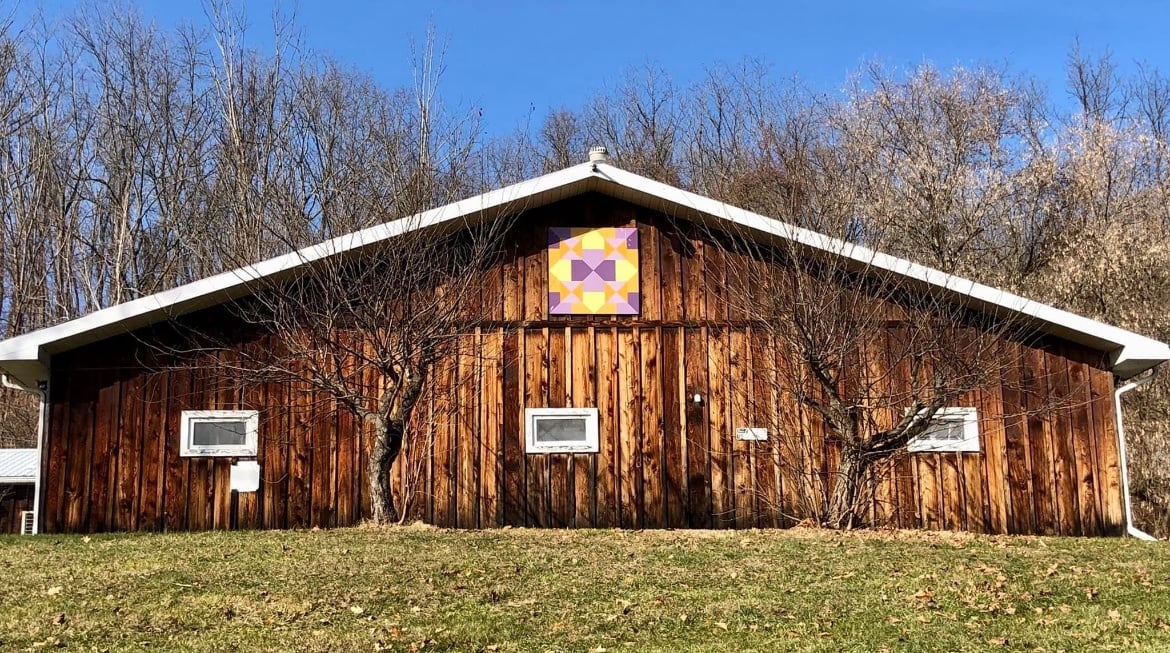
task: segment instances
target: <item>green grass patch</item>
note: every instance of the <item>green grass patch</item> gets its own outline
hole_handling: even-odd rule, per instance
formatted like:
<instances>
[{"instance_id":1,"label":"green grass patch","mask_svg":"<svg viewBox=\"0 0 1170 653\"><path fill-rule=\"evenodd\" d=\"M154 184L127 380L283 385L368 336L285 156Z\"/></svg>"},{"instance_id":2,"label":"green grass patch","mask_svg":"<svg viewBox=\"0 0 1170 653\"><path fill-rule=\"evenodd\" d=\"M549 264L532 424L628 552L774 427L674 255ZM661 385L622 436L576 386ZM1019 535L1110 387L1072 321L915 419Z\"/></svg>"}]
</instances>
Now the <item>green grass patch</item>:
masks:
<instances>
[{"instance_id":1,"label":"green grass patch","mask_svg":"<svg viewBox=\"0 0 1170 653\"><path fill-rule=\"evenodd\" d=\"M989 537L901 532L840 534L806 530L726 532L501 530L470 532L410 527L321 531L0 538L0 650L67 650L526 651L986 651L1170 650L1170 546L1129 540Z\"/></svg>"}]
</instances>

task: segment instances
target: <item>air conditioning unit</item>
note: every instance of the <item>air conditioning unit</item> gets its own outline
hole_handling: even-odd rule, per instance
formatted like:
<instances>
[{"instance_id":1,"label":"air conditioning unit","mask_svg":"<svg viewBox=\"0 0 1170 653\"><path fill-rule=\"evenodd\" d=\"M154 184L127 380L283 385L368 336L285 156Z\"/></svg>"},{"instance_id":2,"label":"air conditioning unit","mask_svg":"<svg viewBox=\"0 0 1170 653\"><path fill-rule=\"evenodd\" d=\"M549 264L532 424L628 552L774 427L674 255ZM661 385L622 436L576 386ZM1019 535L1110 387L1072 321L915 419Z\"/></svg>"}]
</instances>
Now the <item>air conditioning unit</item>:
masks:
<instances>
[{"instance_id":1,"label":"air conditioning unit","mask_svg":"<svg viewBox=\"0 0 1170 653\"><path fill-rule=\"evenodd\" d=\"M31 535L35 533L35 522L36 520L35 511L20 511L20 520L21 528L20 533L23 535Z\"/></svg>"}]
</instances>

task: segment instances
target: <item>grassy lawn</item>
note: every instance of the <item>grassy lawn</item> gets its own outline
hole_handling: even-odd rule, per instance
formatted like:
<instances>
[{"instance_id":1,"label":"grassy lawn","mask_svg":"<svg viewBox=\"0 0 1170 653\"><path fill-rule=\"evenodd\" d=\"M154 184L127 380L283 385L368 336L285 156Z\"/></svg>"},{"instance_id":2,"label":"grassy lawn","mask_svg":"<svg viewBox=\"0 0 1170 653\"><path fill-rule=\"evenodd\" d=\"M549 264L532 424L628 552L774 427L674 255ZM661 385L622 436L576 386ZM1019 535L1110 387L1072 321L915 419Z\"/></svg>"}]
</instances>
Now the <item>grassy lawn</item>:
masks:
<instances>
[{"instance_id":1,"label":"grassy lawn","mask_svg":"<svg viewBox=\"0 0 1170 653\"><path fill-rule=\"evenodd\" d=\"M506 530L465 532L408 527L327 531L0 538L0 650L242 650L351 651L374 650L543 651L775 651L1170 650L1170 546L1129 540L1012 538L910 533L834 534L803 530L780 532L651 532Z\"/></svg>"}]
</instances>

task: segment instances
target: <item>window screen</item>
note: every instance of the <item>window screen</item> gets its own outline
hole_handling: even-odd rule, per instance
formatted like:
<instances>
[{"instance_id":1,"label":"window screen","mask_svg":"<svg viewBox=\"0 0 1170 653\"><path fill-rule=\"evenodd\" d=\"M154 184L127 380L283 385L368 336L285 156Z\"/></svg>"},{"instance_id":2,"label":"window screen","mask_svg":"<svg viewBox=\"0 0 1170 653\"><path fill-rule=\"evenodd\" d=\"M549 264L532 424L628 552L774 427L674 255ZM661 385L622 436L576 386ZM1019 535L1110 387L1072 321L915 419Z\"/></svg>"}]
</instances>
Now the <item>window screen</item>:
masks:
<instances>
[{"instance_id":1,"label":"window screen","mask_svg":"<svg viewBox=\"0 0 1170 653\"><path fill-rule=\"evenodd\" d=\"M244 445L246 443L247 423L244 419L234 421L197 421L192 424L192 444L196 446L207 446L211 447Z\"/></svg>"},{"instance_id":2,"label":"window screen","mask_svg":"<svg viewBox=\"0 0 1170 653\"><path fill-rule=\"evenodd\" d=\"M536 421L536 440L541 443L566 442L585 442L587 435L587 420L583 417L538 417Z\"/></svg>"},{"instance_id":3,"label":"window screen","mask_svg":"<svg viewBox=\"0 0 1170 653\"><path fill-rule=\"evenodd\" d=\"M964 438L964 422L962 419L946 418L941 420L936 424L931 426L924 435L927 439L942 441L962 441Z\"/></svg>"}]
</instances>

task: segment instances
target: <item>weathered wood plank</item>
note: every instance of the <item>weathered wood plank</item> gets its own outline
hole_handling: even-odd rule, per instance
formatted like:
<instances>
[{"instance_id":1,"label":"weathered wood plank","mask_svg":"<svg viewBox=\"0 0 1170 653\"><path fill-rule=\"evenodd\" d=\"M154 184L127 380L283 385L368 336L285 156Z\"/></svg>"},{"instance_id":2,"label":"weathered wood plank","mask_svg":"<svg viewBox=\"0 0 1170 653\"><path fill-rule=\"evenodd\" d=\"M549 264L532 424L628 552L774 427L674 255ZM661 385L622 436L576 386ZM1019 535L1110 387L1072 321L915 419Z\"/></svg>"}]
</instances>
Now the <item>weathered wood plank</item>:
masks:
<instances>
[{"instance_id":1,"label":"weathered wood plank","mask_svg":"<svg viewBox=\"0 0 1170 653\"><path fill-rule=\"evenodd\" d=\"M651 225L639 222L636 226L639 232L639 251L641 318L648 321L662 320L662 281L659 256L659 232Z\"/></svg>"},{"instance_id":2,"label":"weathered wood plank","mask_svg":"<svg viewBox=\"0 0 1170 653\"><path fill-rule=\"evenodd\" d=\"M503 382L501 402L503 407L502 422L503 498L503 524L519 526L525 524L526 504L524 412L524 400L523 387L524 367L523 354L525 337L521 330L502 334L501 358Z\"/></svg>"},{"instance_id":3,"label":"weathered wood plank","mask_svg":"<svg viewBox=\"0 0 1170 653\"><path fill-rule=\"evenodd\" d=\"M939 454L931 453L917 453L912 456L916 464L917 489L919 494L920 508L920 527L935 530L943 528L943 519L940 500L942 493L941 487Z\"/></svg>"},{"instance_id":4,"label":"weathered wood plank","mask_svg":"<svg viewBox=\"0 0 1170 653\"><path fill-rule=\"evenodd\" d=\"M662 398L663 462L663 482L664 526L671 528L682 528L686 526L686 487L684 414L686 410L686 382L684 372L683 338L681 328L664 328L661 333Z\"/></svg>"},{"instance_id":5,"label":"weathered wood plank","mask_svg":"<svg viewBox=\"0 0 1170 653\"><path fill-rule=\"evenodd\" d=\"M595 332L593 328L572 329L570 336L571 405L580 408L598 408L596 379L597 373L594 352ZM578 454L573 456L572 466L573 476L573 497L574 513L572 525L579 528L589 527L596 523L596 467L599 455ZM601 431L599 417L599 437L604 438L604 431Z\"/></svg>"},{"instance_id":6,"label":"weathered wood plank","mask_svg":"<svg viewBox=\"0 0 1170 653\"><path fill-rule=\"evenodd\" d=\"M750 353L748 335L741 329L730 329L729 334L728 367L727 384L729 395L729 420L727 426L729 449L731 456L731 485L733 494L734 524L736 528L749 528L757 525L755 512L756 488L754 481L754 462L752 458L752 445L746 441L738 440L734 435L736 428L758 426L750 421L749 406L754 399L750 370Z\"/></svg>"},{"instance_id":7,"label":"weathered wood plank","mask_svg":"<svg viewBox=\"0 0 1170 653\"><path fill-rule=\"evenodd\" d=\"M640 402L642 411L640 424L641 440L643 520L642 525L647 528L661 528L665 525L664 468L664 455L663 386L661 336L657 329L645 328L640 333L641 376L639 381L641 390Z\"/></svg>"},{"instance_id":8,"label":"weathered wood plank","mask_svg":"<svg viewBox=\"0 0 1170 653\"><path fill-rule=\"evenodd\" d=\"M433 388L433 415L431 421L434 427L433 454L433 475L431 489L433 496L433 520L437 526L456 527L456 478L458 461L455 453L456 439L455 430L458 406L456 396L457 366L459 361L447 359L441 362L435 373L435 384Z\"/></svg>"},{"instance_id":9,"label":"weathered wood plank","mask_svg":"<svg viewBox=\"0 0 1170 653\"><path fill-rule=\"evenodd\" d=\"M941 472L941 488L942 494L939 498L943 522L943 528L947 530L962 530L964 522L964 509L967 502L963 491L962 454L954 453L948 453L939 455Z\"/></svg>"},{"instance_id":10,"label":"weathered wood plank","mask_svg":"<svg viewBox=\"0 0 1170 653\"><path fill-rule=\"evenodd\" d=\"M1095 434L1093 427L1089 373L1088 367L1074 349L1066 346L1064 350L1068 355L1068 401L1071 431L1074 439L1079 515L1083 534L1098 535L1102 532L1096 463L1096 453L1094 449Z\"/></svg>"},{"instance_id":11,"label":"weathered wood plank","mask_svg":"<svg viewBox=\"0 0 1170 653\"><path fill-rule=\"evenodd\" d=\"M709 330L707 365L709 380L710 405L708 410L710 447L710 474L712 491L713 525L718 528L727 528L735 525L734 509L732 445L728 422L729 401L728 334L726 329L715 327Z\"/></svg>"},{"instance_id":12,"label":"weathered wood plank","mask_svg":"<svg viewBox=\"0 0 1170 653\"><path fill-rule=\"evenodd\" d=\"M137 527L141 530L164 530L165 487L166 471L168 466L167 451L178 444L169 442L165 428L167 411L167 373L148 371L143 374L140 389L142 397L142 411L139 426L142 430L140 502L138 506Z\"/></svg>"},{"instance_id":13,"label":"weathered wood plank","mask_svg":"<svg viewBox=\"0 0 1170 653\"><path fill-rule=\"evenodd\" d=\"M547 330L533 330L525 331L525 351L524 406L530 408L548 406L548 380L547 376L548 360ZM526 482L527 506L526 523L530 526L544 527L549 525L548 462L547 456L542 454L529 454L525 456L527 471Z\"/></svg>"},{"instance_id":14,"label":"weathered wood plank","mask_svg":"<svg viewBox=\"0 0 1170 653\"><path fill-rule=\"evenodd\" d=\"M184 507L186 514L186 528L194 530L207 530L212 528L212 504L213 460L202 457L187 457L187 499ZM206 410L213 409L213 396L208 391L208 377L210 369L204 360L200 366L190 371L190 390L187 410Z\"/></svg>"},{"instance_id":15,"label":"weathered wood plank","mask_svg":"<svg viewBox=\"0 0 1170 653\"><path fill-rule=\"evenodd\" d=\"M561 408L571 405L569 394L571 387L571 373L568 367L570 360L567 348L572 344L564 329L549 329L548 334L548 367L547 371L548 385L548 407ZM555 528L565 528L572 523L574 515L573 498L570 493L570 454L549 454L549 468L550 525Z\"/></svg>"},{"instance_id":16,"label":"weathered wood plank","mask_svg":"<svg viewBox=\"0 0 1170 653\"><path fill-rule=\"evenodd\" d=\"M688 226L685 231L686 237L680 241L684 249L681 261L682 283L682 313L685 320L695 323L706 319L706 283L705 276L706 264L705 259L706 243L695 233L696 229L692 226Z\"/></svg>"},{"instance_id":17,"label":"weathered wood plank","mask_svg":"<svg viewBox=\"0 0 1170 653\"><path fill-rule=\"evenodd\" d=\"M619 494L620 500L620 525L625 528L639 528L642 523L642 459L640 443L641 427L640 337L637 329L618 329L618 357L619 371L617 384L620 398L618 416L618 458L620 462Z\"/></svg>"},{"instance_id":18,"label":"weathered wood plank","mask_svg":"<svg viewBox=\"0 0 1170 653\"><path fill-rule=\"evenodd\" d=\"M668 321L679 321L683 319L684 313L683 285L682 271L684 251L684 241L680 232L669 223L661 222L656 230L659 240L659 270L658 287L661 294L661 319Z\"/></svg>"},{"instance_id":19,"label":"weathered wood plank","mask_svg":"<svg viewBox=\"0 0 1170 653\"><path fill-rule=\"evenodd\" d=\"M687 525L694 528L709 528L712 524L711 446L709 439L709 414L711 398L708 381L708 347L709 343L708 330L704 328L688 328L684 330L684 376L686 408L684 428L686 443L687 511Z\"/></svg>"},{"instance_id":20,"label":"weathered wood plank","mask_svg":"<svg viewBox=\"0 0 1170 653\"><path fill-rule=\"evenodd\" d=\"M47 477L42 479L45 505L41 507L40 521L43 531L49 533L65 532L67 525L65 512L68 444L73 434L70 428L70 396L72 385L61 371L53 370L49 390L51 400L49 430L44 435L43 446L46 450L47 468Z\"/></svg>"},{"instance_id":21,"label":"weathered wood plank","mask_svg":"<svg viewBox=\"0 0 1170 653\"><path fill-rule=\"evenodd\" d=\"M131 531L137 529L141 483L141 469L143 461L142 426L143 399L142 394L142 375L120 375L118 404L119 409L114 428L114 436L117 440L117 460L115 477L116 503L112 529L122 531Z\"/></svg>"},{"instance_id":22,"label":"weathered wood plank","mask_svg":"<svg viewBox=\"0 0 1170 653\"><path fill-rule=\"evenodd\" d=\"M608 328L594 330L594 341L596 353L596 373L597 403L599 415L599 451L596 462L596 512L595 525L604 528L618 526L620 522L619 497L621 476L619 447L621 398L619 392L619 359L616 329Z\"/></svg>"},{"instance_id":23,"label":"weathered wood plank","mask_svg":"<svg viewBox=\"0 0 1170 653\"><path fill-rule=\"evenodd\" d=\"M336 411L336 402L330 393L314 389L311 400L311 418L309 423L310 463L310 477L308 486L310 501L310 522L311 526L326 527L331 525L335 493L332 483L332 463L335 458L335 449L332 442L332 428Z\"/></svg>"},{"instance_id":24,"label":"weathered wood plank","mask_svg":"<svg viewBox=\"0 0 1170 653\"><path fill-rule=\"evenodd\" d=\"M524 259L518 255L519 247L516 243L508 249L512 257L506 259L501 265L503 304L503 319L507 321L518 321L524 318Z\"/></svg>"},{"instance_id":25,"label":"weathered wood plank","mask_svg":"<svg viewBox=\"0 0 1170 653\"><path fill-rule=\"evenodd\" d=\"M121 442L118 429L121 409L121 385L115 370L103 370L98 376L99 387L95 409L94 459L90 495L91 508L89 512L90 530L102 532L121 528L115 522L118 512L117 479Z\"/></svg>"},{"instance_id":26,"label":"weathered wood plank","mask_svg":"<svg viewBox=\"0 0 1170 653\"><path fill-rule=\"evenodd\" d=\"M1123 534L1125 529L1118 438L1113 392L1113 380L1111 372L1101 369L1091 369L1089 374L1093 411L1093 419L1097 436L1097 466L1103 501L1101 511L1103 526L1106 534L1113 535Z\"/></svg>"},{"instance_id":27,"label":"weathered wood plank","mask_svg":"<svg viewBox=\"0 0 1170 653\"><path fill-rule=\"evenodd\" d=\"M339 526L346 526L358 523L361 519L356 507L360 503L360 490L355 479L355 473L359 468L357 459L358 435L361 431L357 423L358 418L350 409L339 403L335 403L335 430L336 456L335 463L337 491L336 495L335 524ZM350 379L359 379L357 383L362 383L354 356L346 356L342 370L343 376ZM349 348L357 343L348 343ZM267 452L262 446L261 453ZM246 394L245 401L250 398Z\"/></svg>"},{"instance_id":28,"label":"weathered wood plank","mask_svg":"<svg viewBox=\"0 0 1170 653\"><path fill-rule=\"evenodd\" d=\"M704 251L703 263L704 267L706 319L714 323L726 323L728 319L727 252L718 246L708 244Z\"/></svg>"},{"instance_id":29,"label":"weathered wood plank","mask_svg":"<svg viewBox=\"0 0 1170 653\"><path fill-rule=\"evenodd\" d=\"M1028 425L1020 371L1023 361L1021 345L1014 342L1003 342L1000 348L1000 355L1004 362L1000 378L1001 405L1004 422L1008 480L1010 491L1010 533L1023 534L1036 532L1034 499L1030 461L1031 451L1028 440Z\"/></svg>"},{"instance_id":30,"label":"weathered wood plank","mask_svg":"<svg viewBox=\"0 0 1170 653\"><path fill-rule=\"evenodd\" d=\"M752 426L767 429L767 441L756 443L748 443L752 449L755 495L753 508L756 515L756 525L760 527L773 528L781 526L777 517L782 495L778 471L779 435L772 421L778 407L776 387L770 378L774 371L771 361L774 357L768 331L753 331L749 337L752 398L747 408Z\"/></svg>"},{"instance_id":31,"label":"weathered wood plank","mask_svg":"<svg viewBox=\"0 0 1170 653\"><path fill-rule=\"evenodd\" d=\"M980 431L983 466L982 473L986 489L988 513L987 532L1000 533L1009 533L1009 520L1011 500L1008 484L1008 468L1002 399L999 384L999 375L996 371L996 384L992 387L983 389L978 393L980 416L979 427Z\"/></svg>"},{"instance_id":32,"label":"weathered wood plank","mask_svg":"<svg viewBox=\"0 0 1170 653\"><path fill-rule=\"evenodd\" d=\"M502 441L504 406L501 399L504 382L503 347L504 334L501 329L483 333L483 345L481 365L480 391L482 396L480 413L481 433L480 465L479 526L485 528L503 525L503 460Z\"/></svg>"},{"instance_id":33,"label":"weathered wood plank","mask_svg":"<svg viewBox=\"0 0 1170 653\"><path fill-rule=\"evenodd\" d=\"M1048 406L1046 419L1052 439L1055 474L1056 502L1059 532L1064 535L1078 535L1083 533L1078 505L1077 472L1072 430L1067 361L1057 352L1047 348L1043 353L1045 368L1045 393Z\"/></svg>"},{"instance_id":34,"label":"weathered wood plank","mask_svg":"<svg viewBox=\"0 0 1170 653\"><path fill-rule=\"evenodd\" d=\"M461 339L458 349L457 385L455 395L458 403L455 422L456 432L455 447L458 459L457 488L457 525L461 528L474 528L478 527L479 463L478 456L482 445L480 441L481 431L479 424L480 407L479 402L482 395L478 390L483 371L480 366L480 349L482 345L482 333L477 328L475 334Z\"/></svg>"},{"instance_id":35,"label":"weathered wood plank","mask_svg":"<svg viewBox=\"0 0 1170 653\"><path fill-rule=\"evenodd\" d=\"M1024 347L1021 371L1021 387L1030 454L1031 475L1035 512L1035 526L1038 532L1045 534L1056 534L1058 525L1057 520L1056 491L1051 432L1047 423L1045 401L1046 393L1044 376L1045 372L1043 352L1033 347Z\"/></svg>"},{"instance_id":36,"label":"weathered wood plank","mask_svg":"<svg viewBox=\"0 0 1170 653\"><path fill-rule=\"evenodd\" d=\"M524 255L523 262L524 292L523 319L528 320L541 320L547 316L547 229L532 229L521 239Z\"/></svg>"},{"instance_id":37,"label":"weathered wood plank","mask_svg":"<svg viewBox=\"0 0 1170 653\"><path fill-rule=\"evenodd\" d=\"M311 471L310 461L311 389L306 381L295 381L290 386L290 393L288 465L289 482L288 487L288 527L293 528L305 528L310 526L310 498L308 482Z\"/></svg>"}]
</instances>

